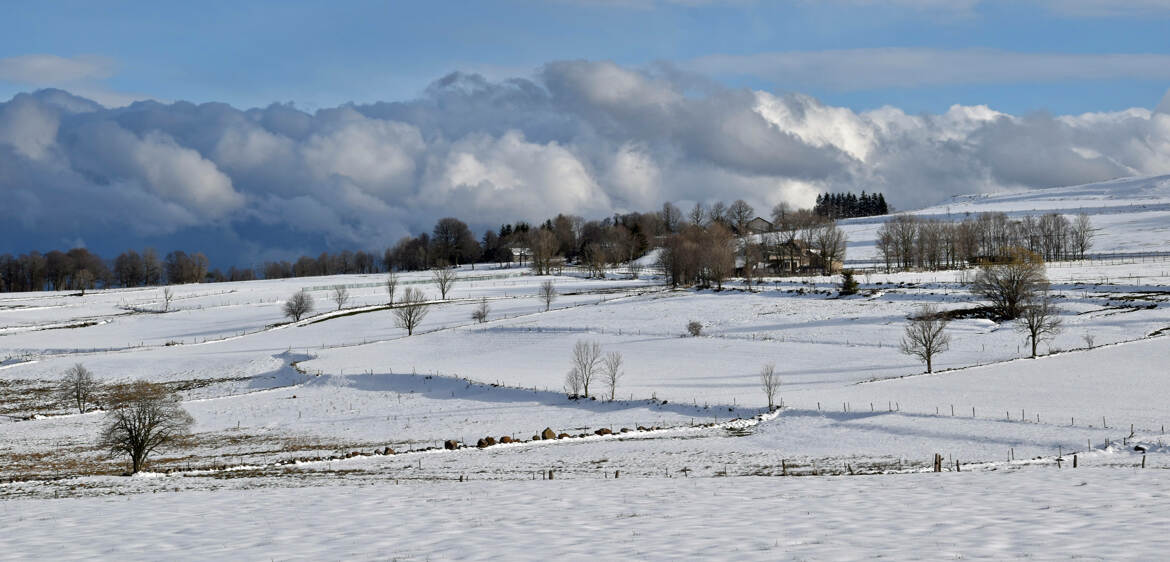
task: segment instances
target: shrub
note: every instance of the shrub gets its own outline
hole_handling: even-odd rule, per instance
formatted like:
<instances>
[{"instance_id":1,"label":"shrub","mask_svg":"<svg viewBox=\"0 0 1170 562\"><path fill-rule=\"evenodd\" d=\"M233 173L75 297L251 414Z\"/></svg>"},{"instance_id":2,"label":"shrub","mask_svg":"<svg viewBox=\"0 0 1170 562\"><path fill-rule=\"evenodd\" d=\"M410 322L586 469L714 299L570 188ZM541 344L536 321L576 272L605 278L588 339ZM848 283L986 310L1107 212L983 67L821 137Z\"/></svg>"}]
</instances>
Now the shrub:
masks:
<instances>
[{"instance_id":1,"label":"shrub","mask_svg":"<svg viewBox=\"0 0 1170 562\"><path fill-rule=\"evenodd\" d=\"M689 334L693 337L697 337L701 335L703 326L701 322L695 321L690 321L687 325L687 330Z\"/></svg>"}]
</instances>

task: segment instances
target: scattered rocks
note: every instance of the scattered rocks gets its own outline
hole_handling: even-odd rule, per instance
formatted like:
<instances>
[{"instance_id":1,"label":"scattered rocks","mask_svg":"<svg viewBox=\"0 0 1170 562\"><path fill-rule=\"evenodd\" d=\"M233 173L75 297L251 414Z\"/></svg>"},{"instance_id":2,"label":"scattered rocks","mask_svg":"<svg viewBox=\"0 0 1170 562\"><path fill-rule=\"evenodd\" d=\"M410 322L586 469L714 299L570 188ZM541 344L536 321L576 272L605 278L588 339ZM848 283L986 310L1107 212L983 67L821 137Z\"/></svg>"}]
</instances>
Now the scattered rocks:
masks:
<instances>
[{"instance_id":1,"label":"scattered rocks","mask_svg":"<svg viewBox=\"0 0 1170 562\"><path fill-rule=\"evenodd\" d=\"M639 425L636 429L638 430L636 431L647 431L651 430L647 427Z\"/></svg>"},{"instance_id":2,"label":"scattered rocks","mask_svg":"<svg viewBox=\"0 0 1170 562\"><path fill-rule=\"evenodd\" d=\"M492 446L497 444L495 437L488 437L482 438L477 441L477 448L484 448Z\"/></svg>"}]
</instances>

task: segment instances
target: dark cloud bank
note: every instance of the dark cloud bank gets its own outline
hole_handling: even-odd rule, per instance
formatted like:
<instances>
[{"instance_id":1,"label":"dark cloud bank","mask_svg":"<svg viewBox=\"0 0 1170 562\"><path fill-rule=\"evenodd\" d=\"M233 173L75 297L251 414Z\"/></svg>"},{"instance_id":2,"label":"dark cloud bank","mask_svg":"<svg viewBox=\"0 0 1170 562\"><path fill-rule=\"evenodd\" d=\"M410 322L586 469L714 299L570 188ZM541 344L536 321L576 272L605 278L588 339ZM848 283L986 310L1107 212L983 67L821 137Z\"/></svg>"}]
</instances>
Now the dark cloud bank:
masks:
<instances>
[{"instance_id":1,"label":"dark cloud bank","mask_svg":"<svg viewBox=\"0 0 1170 562\"><path fill-rule=\"evenodd\" d=\"M539 220L562 211L596 218L617 211L655 209L665 200L686 203L743 198L762 210L780 201L807 205L820 190L882 191L903 209L938 202L952 195L1016 187L1041 187L1084 183L1124 176L1170 173L1170 113L1143 109L1073 116L1009 116L985 107L955 107L941 115L908 115L893 107L860 113L822 104L807 96L721 89L665 68L636 71L609 63L574 61L547 64L534 78L490 82L477 75L452 74L434 83L419 100L336 107L309 114L284 104L243 111L223 104L141 102L113 110L57 89L22 94L0 105L0 253L63 248L82 243L105 255L144 245L205 251L217 265L243 264L329 249L381 249L407 233L425 231L441 216L458 216L479 229L517 220Z\"/></svg>"}]
</instances>

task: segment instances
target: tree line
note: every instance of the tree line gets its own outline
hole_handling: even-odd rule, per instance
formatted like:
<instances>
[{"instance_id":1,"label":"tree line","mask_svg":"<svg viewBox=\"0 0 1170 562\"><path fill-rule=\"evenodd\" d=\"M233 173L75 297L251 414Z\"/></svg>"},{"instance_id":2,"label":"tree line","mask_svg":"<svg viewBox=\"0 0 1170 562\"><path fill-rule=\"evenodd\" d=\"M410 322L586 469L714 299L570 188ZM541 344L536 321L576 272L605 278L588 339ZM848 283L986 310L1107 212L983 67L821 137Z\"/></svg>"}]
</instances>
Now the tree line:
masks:
<instances>
[{"instance_id":1,"label":"tree line","mask_svg":"<svg viewBox=\"0 0 1170 562\"><path fill-rule=\"evenodd\" d=\"M837 193L829 193L818 195L813 211L818 216L834 219L875 216L888 214L890 209L882 193L867 194L864 190L859 196L851 192Z\"/></svg>"},{"instance_id":2,"label":"tree line","mask_svg":"<svg viewBox=\"0 0 1170 562\"><path fill-rule=\"evenodd\" d=\"M936 270L953 268L983 261L993 261L1001 258L1015 248L1023 248L1038 255L1045 261L1083 259L1092 245L1094 230L1087 214L1080 214L1071 220L1066 216L1056 213L1012 219L1002 212L987 212L959 221L948 221L921 218L913 215L900 215L891 219L881 226L877 232L876 247L887 270L916 268Z\"/></svg>"},{"instance_id":3,"label":"tree line","mask_svg":"<svg viewBox=\"0 0 1170 562\"><path fill-rule=\"evenodd\" d=\"M680 259L677 282L686 284L717 285L734 271L734 249L729 240L749 233L748 225L756 216L756 210L742 199L729 203L697 204L686 212L668 201L658 211L621 213L598 220L587 220L577 215L559 214L540 223L514 222L490 229L477 238L466 223L452 216L439 219L430 232L404 237L380 253L350 250L267 262L254 268L211 268L207 256L200 252L172 251L161 257L155 249L127 250L110 261L84 248L44 253L34 251L18 256L0 254L0 292L55 290L83 291L98 288L152 286L165 284L202 283L333 275L425 270L445 266L485 263L507 264L518 261L545 275L565 262L578 264L597 276L607 267L630 263L653 248L668 245L675 249L701 246L705 256L697 262L676 252ZM783 203L772 209L771 217L780 232L792 224L825 224L830 222L813 210L793 210Z\"/></svg>"}]
</instances>

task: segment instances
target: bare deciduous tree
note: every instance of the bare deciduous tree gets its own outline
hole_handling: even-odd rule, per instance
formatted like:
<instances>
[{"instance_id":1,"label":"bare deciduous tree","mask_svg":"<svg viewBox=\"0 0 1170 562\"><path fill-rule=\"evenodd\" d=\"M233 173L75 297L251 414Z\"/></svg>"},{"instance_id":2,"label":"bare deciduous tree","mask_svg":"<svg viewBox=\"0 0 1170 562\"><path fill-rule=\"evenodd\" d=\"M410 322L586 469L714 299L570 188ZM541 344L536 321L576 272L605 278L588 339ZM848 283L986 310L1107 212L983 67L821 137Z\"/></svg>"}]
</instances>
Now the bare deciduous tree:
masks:
<instances>
[{"instance_id":1,"label":"bare deciduous tree","mask_svg":"<svg viewBox=\"0 0 1170 562\"><path fill-rule=\"evenodd\" d=\"M972 286L972 292L990 301L993 311L999 318L1008 320L1015 319L1020 315L1023 303L1032 300L1036 294L1045 290L1048 284L1043 259L1036 253L1020 248L1012 248L1001 262L984 264L980 267Z\"/></svg>"},{"instance_id":2,"label":"bare deciduous tree","mask_svg":"<svg viewBox=\"0 0 1170 562\"><path fill-rule=\"evenodd\" d=\"M339 285L334 287L332 294L332 299L337 306L337 310L341 310L349 300L350 296L347 288L343 285Z\"/></svg>"},{"instance_id":3,"label":"bare deciduous tree","mask_svg":"<svg viewBox=\"0 0 1170 562\"><path fill-rule=\"evenodd\" d=\"M918 310L917 315L911 318L905 329L904 336L900 344L900 349L902 353L916 357L925 363L927 368L927 373L931 373L934 356L949 349L950 337L945 331L948 321L933 305L925 305Z\"/></svg>"},{"instance_id":4,"label":"bare deciduous tree","mask_svg":"<svg viewBox=\"0 0 1170 562\"><path fill-rule=\"evenodd\" d=\"M388 294L389 300L388 304L392 306L394 303L396 292L399 282L399 278L396 272L389 272L385 281L385 287Z\"/></svg>"},{"instance_id":5,"label":"bare deciduous tree","mask_svg":"<svg viewBox=\"0 0 1170 562\"><path fill-rule=\"evenodd\" d=\"M574 347L572 358L572 369L578 373L582 389L585 397L589 397L589 388L592 381L597 374L602 360L600 344L595 341L579 340Z\"/></svg>"},{"instance_id":6,"label":"bare deciduous tree","mask_svg":"<svg viewBox=\"0 0 1170 562\"><path fill-rule=\"evenodd\" d=\"M399 304L394 310L397 326L408 330L408 336L413 334L414 329L416 329L429 311L425 302L425 296L421 290L414 288L408 288L403 292L403 296Z\"/></svg>"},{"instance_id":7,"label":"bare deciduous tree","mask_svg":"<svg viewBox=\"0 0 1170 562\"><path fill-rule=\"evenodd\" d=\"M775 408L775 398L780 386L780 378L778 373L776 372L774 363L769 362L761 369L760 376L761 385L768 402L768 410L772 412Z\"/></svg>"},{"instance_id":8,"label":"bare deciduous tree","mask_svg":"<svg viewBox=\"0 0 1170 562\"><path fill-rule=\"evenodd\" d=\"M1058 316L1059 310L1053 303L1049 294L1045 292L1024 303L1021 309L1021 313L1017 320L1017 331L1026 334L1030 342L1032 359L1037 357L1037 348L1039 341L1052 338L1062 330L1062 321Z\"/></svg>"},{"instance_id":9,"label":"bare deciduous tree","mask_svg":"<svg viewBox=\"0 0 1170 562\"><path fill-rule=\"evenodd\" d=\"M742 199L738 199L732 203L728 209L728 216L737 236L747 236L747 224L754 218L754 208Z\"/></svg>"},{"instance_id":10,"label":"bare deciduous tree","mask_svg":"<svg viewBox=\"0 0 1170 562\"><path fill-rule=\"evenodd\" d=\"M825 222L811 231L810 245L818 252L821 262L823 273L827 275L833 273L833 262L843 263L845 255L847 238L843 230L838 227L832 222Z\"/></svg>"},{"instance_id":11,"label":"bare deciduous tree","mask_svg":"<svg viewBox=\"0 0 1170 562\"><path fill-rule=\"evenodd\" d=\"M557 292L554 284L552 280L546 280L539 286L539 296L546 306L546 312L550 310L551 304L557 297Z\"/></svg>"},{"instance_id":12,"label":"bare deciduous tree","mask_svg":"<svg viewBox=\"0 0 1170 562\"><path fill-rule=\"evenodd\" d=\"M581 395L582 379L580 372L576 367L572 367L566 374L564 389L570 398L576 398Z\"/></svg>"},{"instance_id":13,"label":"bare deciduous tree","mask_svg":"<svg viewBox=\"0 0 1170 562\"><path fill-rule=\"evenodd\" d=\"M81 364L77 363L66 371L64 376L58 385L57 392L58 399L62 402L77 408L79 413L85 413L94 402L100 393L101 387L100 383L94 379L92 373Z\"/></svg>"},{"instance_id":14,"label":"bare deciduous tree","mask_svg":"<svg viewBox=\"0 0 1170 562\"><path fill-rule=\"evenodd\" d=\"M480 302L476 309L472 313L472 319L478 323L482 323L486 322L490 311L490 308L487 302L486 297L482 297Z\"/></svg>"},{"instance_id":15,"label":"bare deciduous tree","mask_svg":"<svg viewBox=\"0 0 1170 562\"><path fill-rule=\"evenodd\" d=\"M1094 230L1091 224L1091 220L1087 214L1081 213L1076 218L1071 227L1072 249L1078 259L1083 259L1092 245L1092 240L1094 236Z\"/></svg>"},{"instance_id":16,"label":"bare deciduous tree","mask_svg":"<svg viewBox=\"0 0 1170 562\"><path fill-rule=\"evenodd\" d=\"M618 382L623 375L622 367L623 363L623 355L619 352L610 352L603 358L602 371L604 380L609 390L609 400L614 402L616 395L616 387Z\"/></svg>"},{"instance_id":17,"label":"bare deciduous tree","mask_svg":"<svg viewBox=\"0 0 1170 562\"><path fill-rule=\"evenodd\" d=\"M442 263L432 271L432 277L440 293L442 300L446 300L448 293L457 281L457 274L456 270Z\"/></svg>"},{"instance_id":18,"label":"bare deciduous tree","mask_svg":"<svg viewBox=\"0 0 1170 562\"><path fill-rule=\"evenodd\" d=\"M107 418L98 442L116 456L130 457L132 473L137 473L145 467L149 455L159 449L174 444L188 432L194 420L182 407L179 396L160 384L137 381L120 389L112 394Z\"/></svg>"},{"instance_id":19,"label":"bare deciduous tree","mask_svg":"<svg viewBox=\"0 0 1170 562\"><path fill-rule=\"evenodd\" d=\"M704 226L706 222L707 213L705 208L701 202L696 202L694 206L688 215L688 219L691 224L698 226Z\"/></svg>"},{"instance_id":20,"label":"bare deciduous tree","mask_svg":"<svg viewBox=\"0 0 1170 562\"><path fill-rule=\"evenodd\" d=\"M302 289L296 293L286 301L283 308L286 316L292 318L292 322L298 322L307 314L311 312L314 306L313 298L309 293Z\"/></svg>"},{"instance_id":21,"label":"bare deciduous tree","mask_svg":"<svg viewBox=\"0 0 1170 562\"><path fill-rule=\"evenodd\" d=\"M169 308L174 296L171 286L163 287L162 294L164 305L164 312L169 311Z\"/></svg>"}]
</instances>

